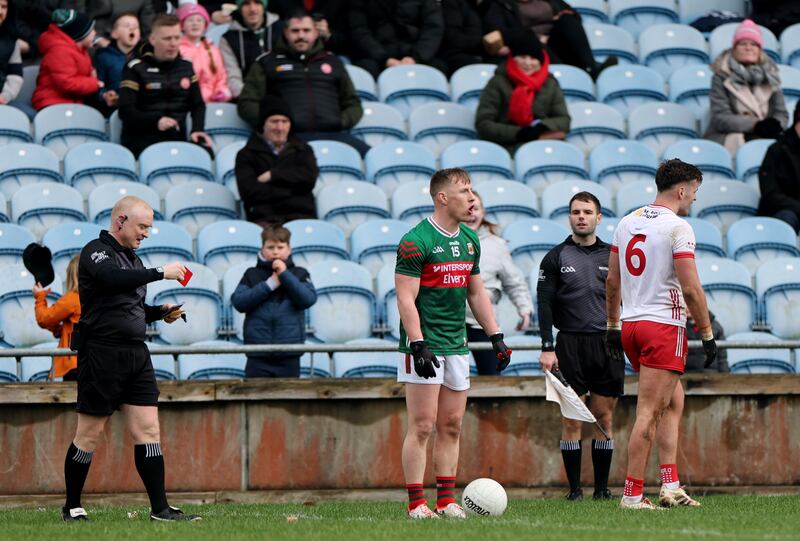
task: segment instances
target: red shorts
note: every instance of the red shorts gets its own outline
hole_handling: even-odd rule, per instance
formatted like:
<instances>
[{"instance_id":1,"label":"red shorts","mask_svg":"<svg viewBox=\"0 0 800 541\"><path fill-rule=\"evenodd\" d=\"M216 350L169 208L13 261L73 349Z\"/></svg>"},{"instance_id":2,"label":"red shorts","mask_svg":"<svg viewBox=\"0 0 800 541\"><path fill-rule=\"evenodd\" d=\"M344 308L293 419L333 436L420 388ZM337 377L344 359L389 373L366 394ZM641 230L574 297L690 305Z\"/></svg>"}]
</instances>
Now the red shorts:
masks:
<instances>
[{"instance_id":1,"label":"red shorts","mask_svg":"<svg viewBox=\"0 0 800 541\"><path fill-rule=\"evenodd\" d=\"M684 374L688 348L688 341L684 327L676 326L644 320L640 321L622 322L622 342L624 350L634 369L638 372L641 364L650 368L673 371L680 374Z\"/></svg>"}]
</instances>

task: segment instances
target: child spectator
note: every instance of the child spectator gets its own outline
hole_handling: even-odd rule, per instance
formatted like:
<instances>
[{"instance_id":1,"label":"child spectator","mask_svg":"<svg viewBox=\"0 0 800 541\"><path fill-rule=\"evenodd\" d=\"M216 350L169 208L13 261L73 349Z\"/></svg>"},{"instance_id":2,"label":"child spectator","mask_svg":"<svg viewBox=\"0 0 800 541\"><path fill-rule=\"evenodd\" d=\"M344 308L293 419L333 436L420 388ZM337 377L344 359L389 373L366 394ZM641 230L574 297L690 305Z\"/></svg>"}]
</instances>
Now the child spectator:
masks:
<instances>
[{"instance_id":1,"label":"child spectator","mask_svg":"<svg viewBox=\"0 0 800 541\"><path fill-rule=\"evenodd\" d=\"M177 14L180 20L183 34L180 44L180 55L186 60L192 62L194 71L197 76L204 102L225 102L230 100L232 95L227 83L227 75L219 48L204 36L210 21L208 13L204 7L196 4L184 4L178 9Z\"/></svg>"},{"instance_id":2,"label":"child spectator","mask_svg":"<svg viewBox=\"0 0 800 541\"><path fill-rule=\"evenodd\" d=\"M98 79L104 83L104 87L99 90L99 97L111 108L116 108L118 101L118 93L124 66L133 57L133 51L141 37L138 18L133 13L125 13L120 15L114 20L111 33L112 40L108 46L100 50L95 54L94 63Z\"/></svg>"},{"instance_id":3,"label":"child spectator","mask_svg":"<svg viewBox=\"0 0 800 541\"><path fill-rule=\"evenodd\" d=\"M23 75L21 54L16 25L15 6L8 0L0 0L0 105L7 105L16 98L20 91L23 83Z\"/></svg>"},{"instance_id":4,"label":"child spectator","mask_svg":"<svg viewBox=\"0 0 800 541\"><path fill-rule=\"evenodd\" d=\"M231 297L231 301L236 310L246 314L244 322L244 344L302 344L305 340L305 318L304 311L316 302L316 292L306 269L294 265L291 258L290 231L281 225L270 225L262 231L262 247L256 266L247 270ZM268 353L247 354L246 377L300 377L300 354Z\"/></svg>"}]
</instances>

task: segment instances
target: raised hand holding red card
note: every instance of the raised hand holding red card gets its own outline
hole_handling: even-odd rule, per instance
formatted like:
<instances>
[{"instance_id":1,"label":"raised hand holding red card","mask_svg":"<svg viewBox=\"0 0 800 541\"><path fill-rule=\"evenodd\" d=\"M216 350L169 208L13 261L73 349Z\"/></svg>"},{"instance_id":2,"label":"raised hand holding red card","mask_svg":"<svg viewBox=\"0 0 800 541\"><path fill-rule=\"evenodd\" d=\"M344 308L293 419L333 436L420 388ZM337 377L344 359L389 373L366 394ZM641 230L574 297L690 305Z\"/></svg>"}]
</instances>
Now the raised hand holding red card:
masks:
<instances>
[{"instance_id":1,"label":"raised hand holding red card","mask_svg":"<svg viewBox=\"0 0 800 541\"><path fill-rule=\"evenodd\" d=\"M191 278L193 275L192 271L187 267L185 267L185 271L183 279L179 281L180 284L185 287L189 282Z\"/></svg>"}]
</instances>

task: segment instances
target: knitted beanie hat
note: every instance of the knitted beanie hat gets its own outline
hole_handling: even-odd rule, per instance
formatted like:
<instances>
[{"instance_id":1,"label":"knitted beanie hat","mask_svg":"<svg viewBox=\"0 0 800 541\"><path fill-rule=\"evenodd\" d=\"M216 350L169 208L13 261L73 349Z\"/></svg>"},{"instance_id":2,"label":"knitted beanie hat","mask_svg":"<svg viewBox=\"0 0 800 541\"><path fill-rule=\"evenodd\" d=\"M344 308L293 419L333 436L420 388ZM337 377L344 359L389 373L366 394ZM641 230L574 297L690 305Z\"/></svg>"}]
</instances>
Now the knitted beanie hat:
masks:
<instances>
[{"instance_id":1,"label":"knitted beanie hat","mask_svg":"<svg viewBox=\"0 0 800 541\"><path fill-rule=\"evenodd\" d=\"M78 43L89 35L95 26L95 22L87 15L72 9L56 9L52 15L52 21L65 33Z\"/></svg>"}]
</instances>

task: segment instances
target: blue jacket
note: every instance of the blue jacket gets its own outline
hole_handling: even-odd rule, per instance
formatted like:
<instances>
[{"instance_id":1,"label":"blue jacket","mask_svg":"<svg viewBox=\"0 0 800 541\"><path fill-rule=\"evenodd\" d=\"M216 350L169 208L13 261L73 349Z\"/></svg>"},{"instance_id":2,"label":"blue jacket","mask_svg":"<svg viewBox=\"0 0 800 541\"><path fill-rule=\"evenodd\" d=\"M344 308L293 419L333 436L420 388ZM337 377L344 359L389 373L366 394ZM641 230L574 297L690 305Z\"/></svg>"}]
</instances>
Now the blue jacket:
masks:
<instances>
[{"instance_id":1,"label":"blue jacket","mask_svg":"<svg viewBox=\"0 0 800 541\"><path fill-rule=\"evenodd\" d=\"M256 266L247 270L231 297L232 304L236 310L246 314L244 324L244 344L296 344L305 342L305 322L304 311L315 303L317 296L309 274L306 269L294 266L291 258L287 259L287 269L280 276L280 286L273 290L267 282L272 273L272 262L259 259ZM279 356L286 357L280 354L250 354L248 358L258 358Z\"/></svg>"},{"instance_id":2,"label":"blue jacket","mask_svg":"<svg viewBox=\"0 0 800 541\"><path fill-rule=\"evenodd\" d=\"M119 91L123 68L125 64L130 58L118 48L116 41L112 41L108 46L96 52L94 59L94 64L97 74L97 78L105 83L105 87L100 89L99 94L102 98L102 94L109 90Z\"/></svg>"}]
</instances>

